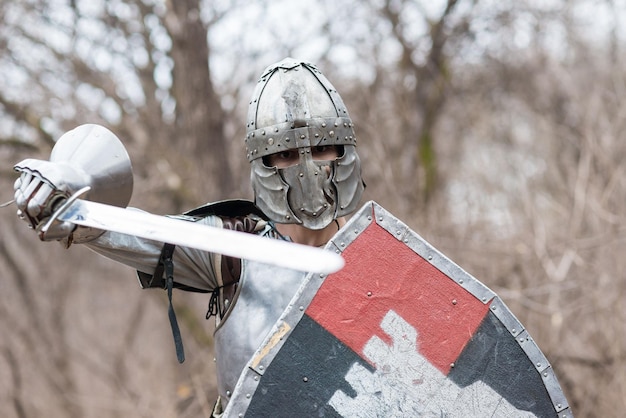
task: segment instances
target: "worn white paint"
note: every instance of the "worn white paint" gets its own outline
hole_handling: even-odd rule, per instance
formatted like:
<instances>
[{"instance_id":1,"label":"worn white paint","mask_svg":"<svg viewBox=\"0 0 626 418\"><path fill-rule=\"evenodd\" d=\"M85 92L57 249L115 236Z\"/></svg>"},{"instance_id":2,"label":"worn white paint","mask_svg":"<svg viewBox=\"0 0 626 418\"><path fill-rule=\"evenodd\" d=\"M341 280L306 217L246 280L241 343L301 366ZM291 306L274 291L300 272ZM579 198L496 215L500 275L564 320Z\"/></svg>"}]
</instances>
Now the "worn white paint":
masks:
<instances>
[{"instance_id":1,"label":"worn white paint","mask_svg":"<svg viewBox=\"0 0 626 418\"><path fill-rule=\"evenodd\" d=\"M533 417L534 415L526 411L519 411L483 382L477 382L465 388L460 387L450 380L419 353L417 345L417 330L391 309L383 319L380 326L393 339L390 346L377 336L372 337L364 348L364 355L377 367L373 373L356 362L344 378L358 394L354 399L340 391L336 391L328 403L342 416L359 417L398 417L417 416L454 418L459 417Z\"/></svg>"}]
</instances>

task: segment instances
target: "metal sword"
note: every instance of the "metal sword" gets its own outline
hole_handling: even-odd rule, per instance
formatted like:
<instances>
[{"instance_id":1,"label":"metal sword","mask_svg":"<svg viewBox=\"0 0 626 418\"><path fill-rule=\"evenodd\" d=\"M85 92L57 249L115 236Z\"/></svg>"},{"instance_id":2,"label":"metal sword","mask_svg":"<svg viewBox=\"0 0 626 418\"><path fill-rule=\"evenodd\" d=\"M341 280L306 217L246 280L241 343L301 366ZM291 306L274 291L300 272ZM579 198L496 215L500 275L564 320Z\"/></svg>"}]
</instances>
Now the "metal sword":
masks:
<instances>
[{"instance_id":1,"label":"metal sword","mask_svg":"<svg viewBox=\"0 0 626 418\"><path fill-rule=\"evenodd\" d=\"M173 244L226 255L239 258L257 261L297 270L326 274L330 274L340 270L346 263L341 255L332 251L291 242L263 237L248 233L224 229L135 210L79 199L90 187L86 187L75 193L62 204L39 230L40 234L45 234L55 220L69 222L73 224L126 234L160 242Z\"/></svg>"}]
</instances>

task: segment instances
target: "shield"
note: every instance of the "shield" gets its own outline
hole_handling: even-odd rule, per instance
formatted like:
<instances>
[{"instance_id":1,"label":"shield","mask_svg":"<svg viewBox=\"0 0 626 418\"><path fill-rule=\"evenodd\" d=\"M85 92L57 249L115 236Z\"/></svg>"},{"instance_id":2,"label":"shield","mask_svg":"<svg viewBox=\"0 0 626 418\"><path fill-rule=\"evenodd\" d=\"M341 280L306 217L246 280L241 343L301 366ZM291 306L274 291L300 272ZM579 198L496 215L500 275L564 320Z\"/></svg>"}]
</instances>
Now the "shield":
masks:
<instances>
[{"instance_id":1,"label":"shield","mask_svg":"<svg viewBox=\"0 0 626 418\"><path fill-rule=\"evenodd\" d=\"M387 417L426 416L448 417L573 416L550 364L525 329L495 293L459 267L383 208L369 201L327 245L343 255L347 265L340 271L329 275L310 274L241 376L226 410L226 416L304 416Z\"/></svg>"}]
</instances>

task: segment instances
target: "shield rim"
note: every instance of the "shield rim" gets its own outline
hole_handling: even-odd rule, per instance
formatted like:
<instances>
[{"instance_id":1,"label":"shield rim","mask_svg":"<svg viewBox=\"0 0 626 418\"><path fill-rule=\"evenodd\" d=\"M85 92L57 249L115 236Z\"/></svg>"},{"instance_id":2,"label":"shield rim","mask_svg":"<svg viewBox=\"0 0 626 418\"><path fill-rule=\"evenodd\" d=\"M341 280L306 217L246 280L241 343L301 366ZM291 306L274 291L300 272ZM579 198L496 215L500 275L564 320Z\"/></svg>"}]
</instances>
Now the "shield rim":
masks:
<instances>
[{"instance_id":1,"label":"shield rim","mask_svg":"<svg viewBox=\"0 0 626 418\"><path fill-rule=\"evenodd\" d=\"M373 221L380 226L441 272L484 304L489 304L492 313L508 331L512 337L520 346L540 375L555 410L555 415L562 418L573 417L569 405L550 363L521 323L509 309L496 293L444 255L404 223L374 201L368 201L326 245L325 249L341 254ZM309 273L285 310L272 328L267 337L243 370L223 416L244 416L266 369L283 346L284 342L303 316L305 311L328 275L324 274Z\"/></svg>"}]
</instances>

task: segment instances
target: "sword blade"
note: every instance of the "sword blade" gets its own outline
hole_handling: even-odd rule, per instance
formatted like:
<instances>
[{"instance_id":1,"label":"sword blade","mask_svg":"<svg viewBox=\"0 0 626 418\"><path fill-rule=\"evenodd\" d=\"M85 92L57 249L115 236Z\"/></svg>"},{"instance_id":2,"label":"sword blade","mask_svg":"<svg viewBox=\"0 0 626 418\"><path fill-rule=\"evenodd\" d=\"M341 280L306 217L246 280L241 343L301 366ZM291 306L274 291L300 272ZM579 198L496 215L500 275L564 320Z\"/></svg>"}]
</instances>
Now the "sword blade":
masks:
<instances>
[{"instance_id":1,"label":"sword blade","mask_svg":"<svg viewBox=\"0 0 626 418\"><path fill-rule=\"evenodd\" d=\"M131 235L152 240L226 255L239 258L257 261L297 270L327 274L340 270L344 265L344 260L339 254L319 248L263 237L248 233L229 230L148 213L137 210L127 209L84 200L78 199L57 215L57 219L79 225Z\"/></svg>"}]
</instances>

